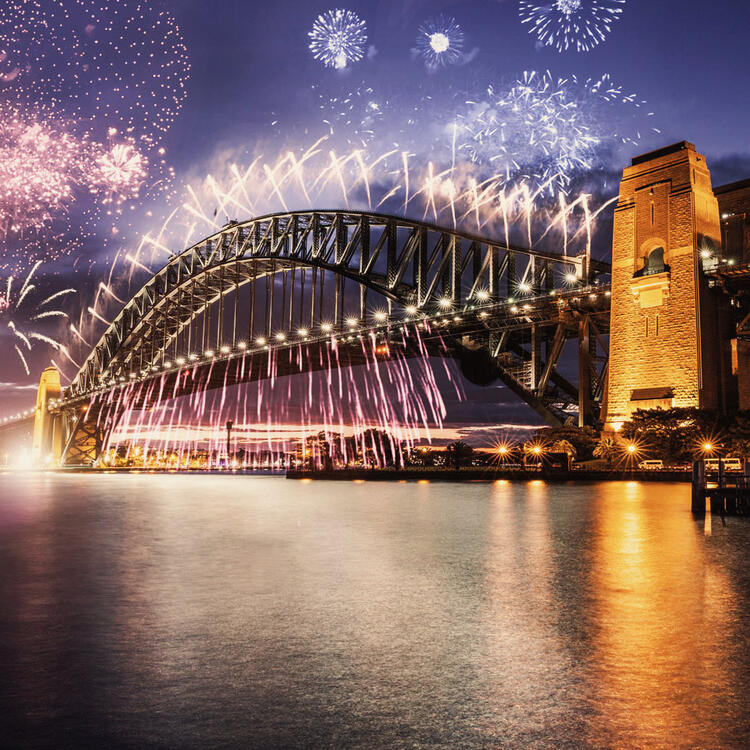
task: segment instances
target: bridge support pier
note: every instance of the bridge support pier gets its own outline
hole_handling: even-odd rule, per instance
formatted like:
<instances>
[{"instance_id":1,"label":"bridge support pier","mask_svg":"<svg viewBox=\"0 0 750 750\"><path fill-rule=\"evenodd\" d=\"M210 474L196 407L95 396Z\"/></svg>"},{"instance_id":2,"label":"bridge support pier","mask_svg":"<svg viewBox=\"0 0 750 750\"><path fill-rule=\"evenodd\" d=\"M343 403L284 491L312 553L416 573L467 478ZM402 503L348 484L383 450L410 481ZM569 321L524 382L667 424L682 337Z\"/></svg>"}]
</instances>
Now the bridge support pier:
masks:
<instances>
[{"instance_id":1,"label":"bridge support pier","mask_svg":"<svg viewBox=\"0 0 750 750\"><path fill-rule=\"evenodd\" d=\"M109 438L121 414L114 409L101 412L85 408L71 417L69 435L62 458L62 466L94 467L98 464Z\"/></svg>"},{"instance_id":2,"label":"bridge support pier","mask_svg":"<svg viewBox=\"0 0 750 750\"><path fill-rule=\"evenodd\" d=\"M578 426L583 427L592 423L593 419L591 362L591 339L588 317L581 317L578 323Z\"/></svg>"},{"instance_id":3,"label":"bridge support pier","mask_svg":"<svg viewBox=\"0 0 750 750\"><path fill-rule=\"evenodd\" d=\"M728 349L723 346L724 333L717 324L723 300L707 283L705 264L721 250L721 230L718 205L705 159L690 143L682 142L633 159L632 165L624 170L613 226L610 354L606 427L616 431L635 411L689 407L714 410L721 408L720 394L729 385L721 373L731 372Z\"/></svg>"},{"instance_id":4,"label":"bridge support pier","mask_svg":"<svg viewBox=\"0 0 750 750\"><path fill-rule=\"evenodd\" d=\"M32 449L32 459L35 465L42 466L59 465L63 450L63 422L61 413L49 411L50 402L59 399L61 395L60 372L54 367L48 367L42 373L38 390L34 421Z\"/></svg>"}]
</instances>

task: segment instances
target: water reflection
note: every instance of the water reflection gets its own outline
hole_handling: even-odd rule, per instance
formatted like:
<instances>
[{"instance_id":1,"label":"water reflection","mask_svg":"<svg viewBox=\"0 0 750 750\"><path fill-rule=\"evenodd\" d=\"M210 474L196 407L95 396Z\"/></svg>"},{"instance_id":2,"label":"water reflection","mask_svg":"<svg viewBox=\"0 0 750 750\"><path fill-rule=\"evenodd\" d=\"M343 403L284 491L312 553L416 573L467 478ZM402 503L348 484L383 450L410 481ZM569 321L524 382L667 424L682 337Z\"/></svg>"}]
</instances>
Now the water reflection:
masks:
<instances>
[{"instance_id":1,"label":"water reflection","mask_svg":"<svg viewBox=\"0 0 750 750\"><path fill-rule=\"evenodd\" d=\"M690 516L688 487L632 483L589 486L499 482L493 484L329 483L250 477L0 475L0 660L0 693L8 743L38 747L121 745L143 747L265 746L468 747L745 747L748 739L747 694L750 684L747 614L750 585L746 556L750 524L737 518L711 530Z\"/></svg>"},{"instance_id":2,"label":"water reflection","mask_svg":"<svg viewBox=\"0 0 750 750\"><path fill-rule=\"evenodd\" d=\"M746 685L736 684L726 668L726 655L739 635L732 604L745 596L732 588L728 575L707 552L692 516L667 504L664 509L653 502L652 487L634 482L620 492L612 485L604 487L595 530L595 579L592 617L598 626L592 630L594 677L597 684L600 732L605 730L615 739L627 732L632 742L640 746L669 745L672 741L683 746L699 746L709 726L720 736L727 726L718 717L725 712L716 689L720 684L727 698Z\"/></svg>"}]
</instances>

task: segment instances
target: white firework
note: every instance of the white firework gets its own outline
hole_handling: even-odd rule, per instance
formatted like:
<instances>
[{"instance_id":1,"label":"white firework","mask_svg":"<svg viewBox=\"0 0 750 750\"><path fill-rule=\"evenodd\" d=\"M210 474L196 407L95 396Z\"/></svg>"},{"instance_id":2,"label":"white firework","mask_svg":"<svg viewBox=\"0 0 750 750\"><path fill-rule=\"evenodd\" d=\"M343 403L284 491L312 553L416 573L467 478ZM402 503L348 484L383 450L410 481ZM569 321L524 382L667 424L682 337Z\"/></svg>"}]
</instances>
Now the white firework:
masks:
<instances>
[{"instance_id":1,"label":"white firework","mask_svg":"<svg viewBox=\"0 0 750 750\"><path fill-rule=\"evenodd\" d=\"M571 49L581 52L587 52L604 41L613 24L622 14L625 0L552 0L540 4L531 0L520 0L519 11L522 23L529 25L529 33L535 35L541 44L552 47L561 52Z\"/></svg>"},{"instance_id":2,"label":"white firework","mask_svg":"<svg viewBox=\"0 0 750 750\"><path fill-rule=\"evenodd\" d=\"M600 160L600 152L621 143L637 144L642 137L639 129L630 125L636 115L650 117L654 114L645 110L645 103L634 94L628 94L607 75L594 79L556 79L548 72L533 72L527 72L508 87L490 86L484 97L466 103L467 109L459 115L456 124L456 150L475 163L490 165L510 182L522 178L538 186L548 185L550 190L567 188L575 175L596 168Z\"/></svg>"},{"instance_id":3,"label":"white firework","mask_svg":"<svg viewBox=\"0 0 750 750\"><path fill-rule=\"evenodd\" d=\"M325 66L340 69L346 68L350 63L357 62L363 58L367 37L366 23L358 15L351 11L342 9L333 9L320 14L316 19L311 30L308 34L310 40L309 47L315 59L321 61Z\"/></svg>"},{"instance_id":4,"label":"white firework","mask_svg":"<svg viewBox=\"0 0 750 750\"><path fill-rule=\"evenodd\" d=\"M430 19L418 28L417 46L427 65L433 68L443 65L456 63L461 59L463 50L464 33L454 18L441 16L435 19Z\"/></svg>"}]
</instances>

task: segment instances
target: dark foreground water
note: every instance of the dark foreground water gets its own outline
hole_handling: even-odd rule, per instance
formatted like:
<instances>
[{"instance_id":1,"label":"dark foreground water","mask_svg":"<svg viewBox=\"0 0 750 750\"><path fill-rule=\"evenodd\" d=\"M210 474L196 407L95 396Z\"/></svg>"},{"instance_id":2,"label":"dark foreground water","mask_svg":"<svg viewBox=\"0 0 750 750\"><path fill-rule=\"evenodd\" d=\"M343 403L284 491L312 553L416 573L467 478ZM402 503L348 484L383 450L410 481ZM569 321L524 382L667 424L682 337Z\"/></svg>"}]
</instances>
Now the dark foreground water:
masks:
<instances>
[{"instance_id":1,"label":"dark foreground water","mask_svg":"<svg viewBox=\"0 0 750 750\"><path fill-rule=\"evenodd\" d=\"M393 747L644 747L747 747L750 742L750 521L696 522L689 513L689 488L655 484L547 485L543 483L443 484L293 482L275 478L159 475L4 475L0 477L0 743L4 747Z\"/></svg>"}]
</instances>

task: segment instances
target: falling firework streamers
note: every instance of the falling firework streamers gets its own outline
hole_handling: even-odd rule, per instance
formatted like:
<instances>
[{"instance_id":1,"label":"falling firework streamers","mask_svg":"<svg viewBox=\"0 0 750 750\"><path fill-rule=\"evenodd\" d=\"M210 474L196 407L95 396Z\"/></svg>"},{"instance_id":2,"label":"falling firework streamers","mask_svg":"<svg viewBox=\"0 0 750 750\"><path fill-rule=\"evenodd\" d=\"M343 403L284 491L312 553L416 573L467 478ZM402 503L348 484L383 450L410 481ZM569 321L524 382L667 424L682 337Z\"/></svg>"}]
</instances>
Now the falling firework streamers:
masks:
<instances>
[{"instance_id":1,"label":"falling firework streamers","mask_svg":"<svg viewBox=\"0 0 750 750\"><path fill-rule=\"evenodd\" d=\"M6 3L0 10L0 114L4 123L0 130L0 150L11 156L3 161L5 182L30 182L9 201L7 195L0 198L6 219L0 234L5 250L5 268L27 264L40 257L50 259L79 247L82 238L94 232L102 211L113 218L143 199L167 190L173 173L167 166L160 140L178 114L185 97L184 85L189 69L185 48L172 16L135 0L112 2L81 0L24 1ZM70 211L75 202L75 232Z\"/></svg>"},{"instance_id":2,"label":"falling firework streamers","mask_svg":"<svg viewBox=\"0 0 750 750\"><path fill-rule=\"evenodd\" d=\"M619 143L637 144L642 136L642 129L633 122L640 117L644 122L653 115L635 94L627 94L606 75L596 79L556 79L550 73L528 72L508 87L489 86L485 98L467 102L465 111L457 117L457 150L475 163L490 164L510 182L520 178L534 184L566 189L575 175L595 169L603 154ZM613 122L619 124L619 131L613 131Z\"/></svg>"},{"instance_id":3,"label":"falling firework streamers","mask_svg":"<svg viewBox=\"0 0 750 750\"><path fill-rule=\"evenodd\" d=\"M463 52L464 33L454 18L441 16L436 19L431 19L418 28L417 46L428 67L435 68L443 65L456 63L460 60Z\"/></svg>"},{"instance_id":4,"label":"falling firework streamers","mask_svg":"<svg viewBox=\"0 0 750 750\"><path fill-rule=\"evenodd\" d=\"M0 281L0 326L9 333L14 349L27 375L30 374L27 357L35 343L41 343L63 352L64 356L68 357L67 349L58 341L40 331L38 327L42 321L53 319L67 319L66 313L51 306L53 302L57 303L67 296L76 293L76 289L65 289L54 293L37 303L32 300L38 297L35 281L35 274L42 262L37 262L22 282L18 282L11 276L5 282Z\"/></svg>"},{"instance_id":5,"label":"falling firework streamers","mask_svg":"<svg viewBox=\"0 0 750 750\"><path fill-rule=\"evenodd\" d=\"M356 62L362 59L367 41L366 23L352 11L340 9L326 11L317 17L308 35L310 39L309 46L314 58L320 61L327 67L342 69L351 63Z\"/></svg>"},{"instance_id":6,"label":"falling firework streamers","mask_svg":"<svg viewBox=\"0 0 750 750\"><path fill-rule=\"evenodd\" d=\"M523 24L529 24L529 33L536 35L541 44L555 48L559 53L573 48L579 52L587 52L604 41L613 24L622 14L625 0L553 0L541 4L527 0L520 0L519 12Z\"/></svg>"},{"instance_id":7,"label":"falling firework streamers","mask_svg":"<svg viewBox=\"0 0 750 750\"><path fill-rule=\"evenodd\" d=\"M163 459L167 453L180 468L195 466L195 457L202 454L215 467L227 459L226 421L234 422L234 435L245 445L253 445L253 457L244 456L239 466L257 466L259 454L265 456L264 465L284 465L283 456L295 450L305 465L358 465L383 466L388 456L398 464L402 462L401 448L409 449L443 427L446 409L440 385L462 399L462 391L451 363L433 361L426 356L407 359L396 350L385 360L379 355L374 340L364 339L361 346L366 364L353 367L340 363L335 343L329 343L322 349L304 346L270 352L268 357L247 353L235 362L238 369L249 373L259 369L272 375L258 382L207 391L201 378L195 378L193 392L178 399L167 399L147 410L133 406L151 389L163 390L163 383L135 383L91 401L94 411L100 398L122 413L121 426L111 437L107 450L130 458L134 450ZM301 375L275 377L279 357L290 356L298 363ZM419 336L417 327L402 332L404 337L413 339ZM322 372L312 371L322 357L328 362Z\"/></svg>"}]
</instances>

